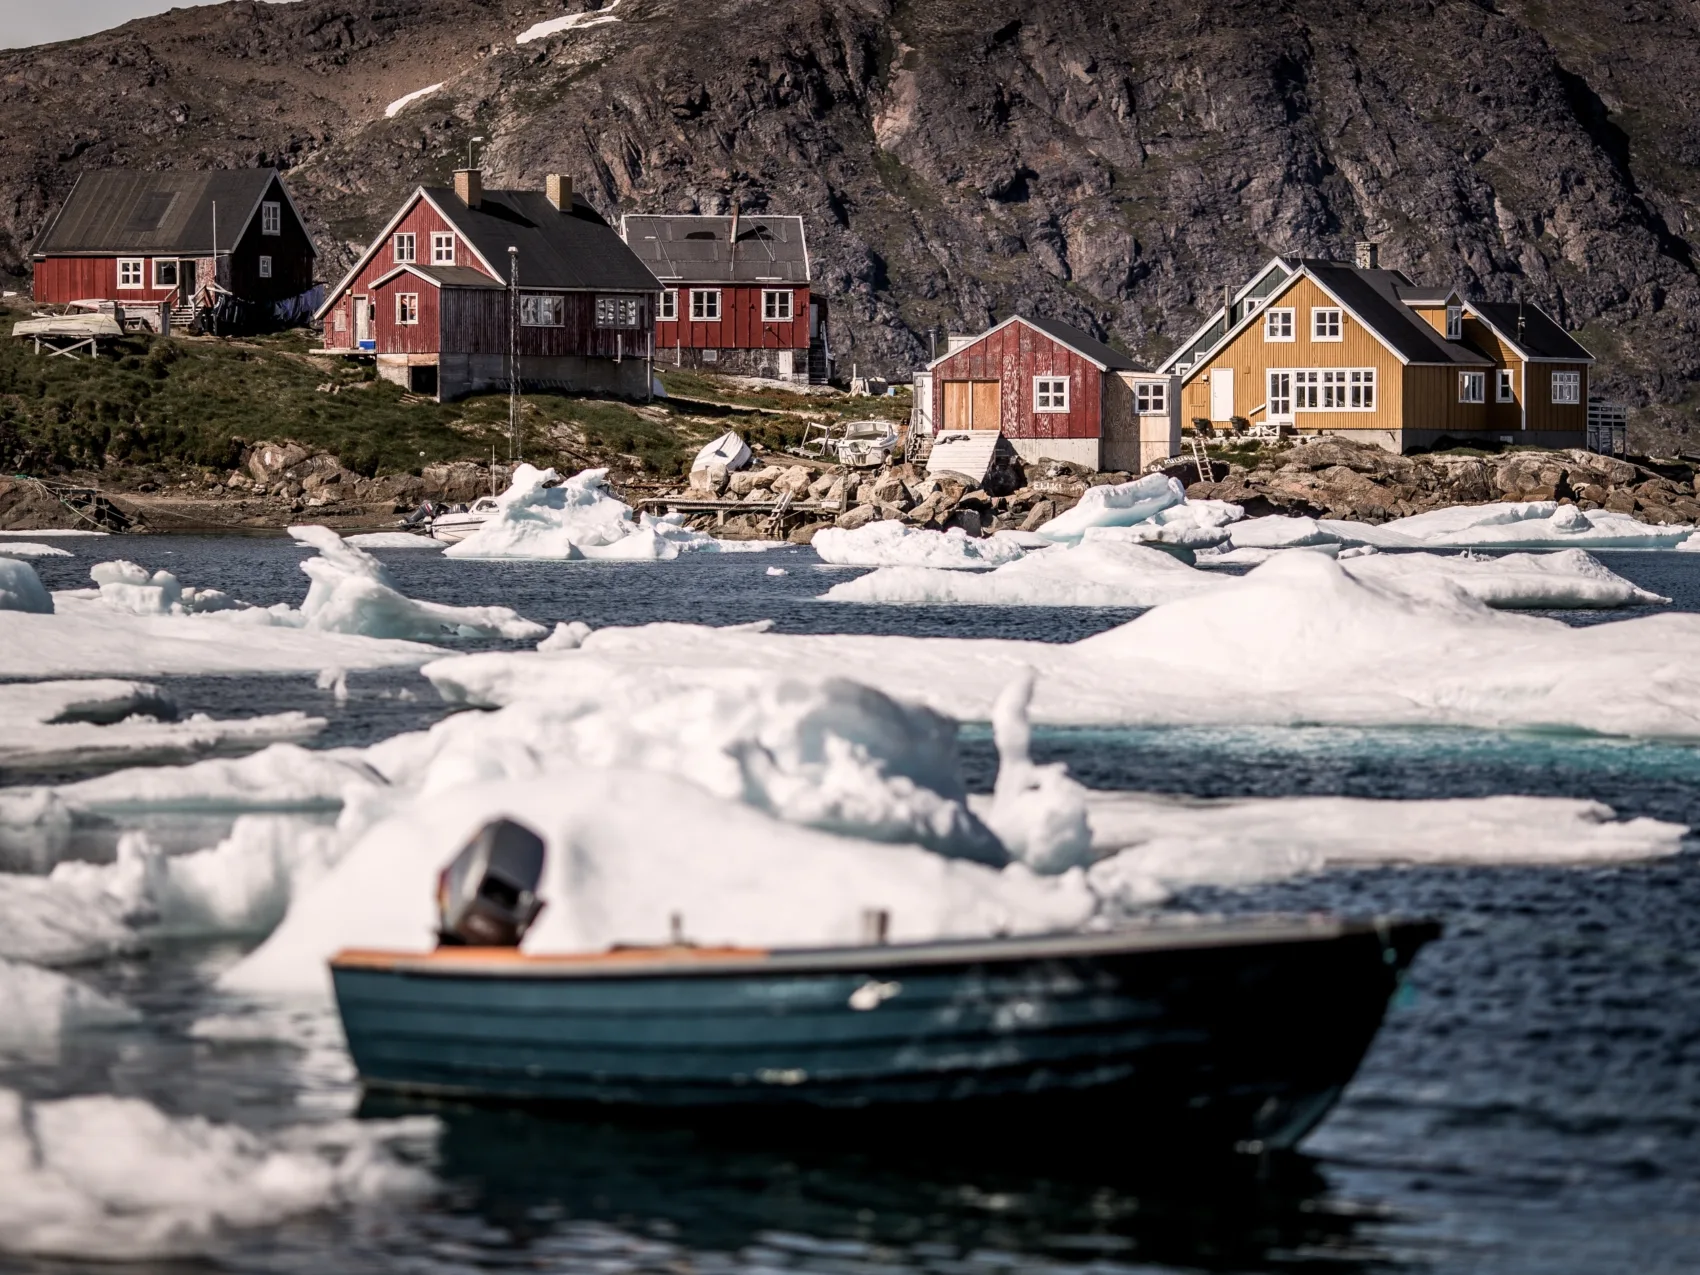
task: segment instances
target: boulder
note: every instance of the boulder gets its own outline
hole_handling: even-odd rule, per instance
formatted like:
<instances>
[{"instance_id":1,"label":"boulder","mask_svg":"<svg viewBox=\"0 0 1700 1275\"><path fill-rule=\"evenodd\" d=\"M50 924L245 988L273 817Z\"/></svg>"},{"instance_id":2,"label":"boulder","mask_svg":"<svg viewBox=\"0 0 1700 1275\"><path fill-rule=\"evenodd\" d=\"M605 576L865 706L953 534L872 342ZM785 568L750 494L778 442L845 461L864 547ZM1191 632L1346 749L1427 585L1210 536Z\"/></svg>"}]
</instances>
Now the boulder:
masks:
<instances>
[{"instance_id":1,"label":"boulder","mask_svg":"<svg viewBox=\"0 0 1700 1275\"><path fill-rule=\"evenodd\" d=\"M811 523L795 528L786 538L791 544L807 545L811 543L815 535L825 524L819 523Z\"/></svg>"},{"instance_id":2,"label":"boulder","mask_svg":"<svg viewBox=\"0 0 1700 1275\"><path fill-rule=\"evenodd\" d=\"M1056 504L1048 499L1041 499L1034 504L1020 525L1023 531L1033 531L1056 516L1058 512Z\"/></svg>"},{"instance_id":3,"label":"boulder","mask_svg":"<svg viewBox=\"0 0 1700 1275\"><path fill-rule=\"evenodd\" d=\"M877 512L872 505L860 505L841 514L835 519L835 524L840 530L855 530L876 520Z\"/></svg>"},{"instance_id":4,"label":"boulder","mask_svg":"<svg viewBox=\"0 0 1700 1275\"><path fill-rule=\"evenodd\" d=\"M982 531L982 521L980 513L973 509L957 508L949 514L944 523L945 529L959 528L971 536L979 536Z\"/></svg>"},{"instance_id":5,"label":"boulder","mask_svg":"<svg viewBox=\"0 0 1700 1275\"><path fill-rule=\"evenodd\" d=\"M741 498L749 497L758 490L757 473L748 471L741 471L730 475L727 489L730 495Z\"/></svg>"},{"instance_id":6,"label":"boulder","mask_svg":"<svg viewBox=\"0 0 1700 1275\"><path fill-rule=\"evenodd\" d=\"M713 462L691 472L691 483L694 488L708 492L717 497L728 491L731 475L725 463Z\"/></svg>"},{"instance_id":7,"label":"boulder","mask_svg":"<svg viewBox=\"0 0 1700 1275\"><path fill-rule=\"evenodd\" d=\"M254 445L249 455L247 463L250 475L259 483L268 484L287 470L307 459L310 454L308 449L296 443L281 443L261 442Z\"/></svg>"},{"instance_id":8,"label":"boulder","mask_svg":"<svg viewBox=\"0 0 1700 1275\"><path fill-rule=\"evenodd\" d=\"M906 519L923 526L932 526L941 520L952 506L942 492L934 491L906 512Z\"/></svg>"},{"instance_id":9,"label":"boulder","mask_svg":"<svg viewBox=\"0 0 1700 1275\"><path fill-rule=\"evenodd\" d=\"M896 474L888 472L877 479L873 484L871 490L871 498L880 505L893 505L906 510L913 502L905 483Z\"/></svg>"},{"instance_id":10,"label":"boulder","mask_svg":"<svg viewBox=\"0 0 1700 1275\"><path fill-rule=\"evenodd\" d=\"M787 466L779 469L768 485L776 497L789 492L795 500L811 489L811 471L804 466Z\"/></svg>"}]
</instances>

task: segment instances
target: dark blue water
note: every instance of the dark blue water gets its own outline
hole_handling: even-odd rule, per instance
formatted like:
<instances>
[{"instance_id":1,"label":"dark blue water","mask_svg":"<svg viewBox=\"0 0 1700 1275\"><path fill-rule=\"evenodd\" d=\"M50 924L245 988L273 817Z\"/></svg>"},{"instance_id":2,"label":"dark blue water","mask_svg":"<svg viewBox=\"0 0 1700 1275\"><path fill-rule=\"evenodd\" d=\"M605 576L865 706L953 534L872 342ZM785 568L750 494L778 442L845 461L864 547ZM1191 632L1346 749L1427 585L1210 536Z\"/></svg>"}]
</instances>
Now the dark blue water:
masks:
<instances>
[{"instance_id":1,"label":"dark blue water","mask_svg":"<svg viewBox=\"0 0 1700 1275\"><path fill-rule=\"evenodd\" d=\"M1437 915L1448 930L1422 957L1348 1096L1298 1156L1269 1164L1195 1168L1143 1159L1136 1130L1059 1128L1054 1144L964 1162L947 1147L894 1146L885 1152L706 1137L686 1130L640 1130L474 1110L444 1110L434 1168L446 1189L428 1204L313 1218L232 1240L211 1262L142 1269L273 1271L846 1272L1426 1271L1587 1274L1700 1271L1700 859L1690 855L1613 869L1438 869L1338 872L1237 891L1194 890L1175 905L1209 910L1312 909ZM1043 731L1037 746L1091 785L1211 796L1328 794L1424 798L1520 793L1598 798L1619 810L1700 825L1700 752L1682 747L1575 736L1441 730L1179 729ZM430 552L383 553L406 592L450 603L504 603L539 621L731 623L772 617L781 629L1074 639L1126 620L1124 612L835 607L813 601L831 578L805 550L658 565L455 563ZM200 1040L190 1027L219 1004L207 987L240 945L181 944L81 973L143 1010L141 1027L71 1040L57 1058L0 1065L0 1083L39 1095L133 1092L164 1107L262 1127L356 1099L343 1057L313 1024L296 1045ZM333 719L325 742L367 742L443 714L415 674L354 675L343 707L302 679L165 679L185 708L233 714L305 707ZM122 555L257 603L300 600L299 549L275 539L149 538L65 543L79 558L39 564L52 588L82 584L89 562ZM1615 571L1700 611L1700 554L1601 554ZM976 788L989 786L996 758L982 729L963 738L964 763ZM0 1270L64 1271L68 1266L0 1258Z\"/></svg>"}]
</instances>

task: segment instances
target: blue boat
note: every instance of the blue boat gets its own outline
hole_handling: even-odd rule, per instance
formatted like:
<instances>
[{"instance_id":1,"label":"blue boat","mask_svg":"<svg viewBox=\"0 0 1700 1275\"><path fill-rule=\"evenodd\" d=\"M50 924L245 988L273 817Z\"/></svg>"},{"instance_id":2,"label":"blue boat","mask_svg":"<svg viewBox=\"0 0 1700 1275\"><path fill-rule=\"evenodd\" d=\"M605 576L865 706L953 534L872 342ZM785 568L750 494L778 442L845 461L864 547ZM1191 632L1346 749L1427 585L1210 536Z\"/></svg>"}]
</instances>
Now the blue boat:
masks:
<instances>
[{"instance_id":1,"label":"blue boat","mask_svg":"<svg viewBox=\"0 0 1700 1275\"><path fill-rule=\"evenodd\" d=\"M1412 958L1440 932L1436 922L1295 917L1207 918L1168 916L1111 932L811 949L623 948L586 955L531 955L509 947L444 946L425 954L348 949L331 960L335 990L353 1060L368 1089L506 1102L548 1103L690 1120L847 1118L864 1128L891 1119L907 1130L934 1120L967 1129L1060 1128L1055 1122L1086 1117L1095 1130L1253 1150L1290 1148L1321 1120L1355 1073Z\"/></svg>"}]
</instances>

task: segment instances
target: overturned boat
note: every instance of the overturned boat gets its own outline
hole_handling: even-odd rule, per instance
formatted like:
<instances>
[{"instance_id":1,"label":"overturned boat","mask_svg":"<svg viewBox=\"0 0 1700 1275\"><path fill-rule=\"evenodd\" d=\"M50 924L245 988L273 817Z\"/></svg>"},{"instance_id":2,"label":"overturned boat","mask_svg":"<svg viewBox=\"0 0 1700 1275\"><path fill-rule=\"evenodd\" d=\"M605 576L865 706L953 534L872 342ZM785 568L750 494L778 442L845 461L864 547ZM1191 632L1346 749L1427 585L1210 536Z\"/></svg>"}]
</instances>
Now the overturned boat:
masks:
<instances>
[{"instance_id":1,"label":"overturned boat","mask_svg":"<svg viewBox=\"0 0 1700 1275\"><path fill-rule=\"evenodd\" d=\"M1323 1118L1359 1066L1409 963L1440 930L1435 922L1297 917L1210 918L1170 915L1110 932L778 950L670 945L564 955L529 955L516 946L537 910L542 848L535 836L499 820L446 871L439 892L443 943L434 952L344 950L330 964L353 1062L368 1088L514 1102L550 1102L691 1118L891 1117L902 1122L1054 1128L1057 1121L1086 1115L1094 1128L1147 1140L1173 1135L1191 1145L1260 1150L1292 1147Z\"/></svg>"}]
</instances>

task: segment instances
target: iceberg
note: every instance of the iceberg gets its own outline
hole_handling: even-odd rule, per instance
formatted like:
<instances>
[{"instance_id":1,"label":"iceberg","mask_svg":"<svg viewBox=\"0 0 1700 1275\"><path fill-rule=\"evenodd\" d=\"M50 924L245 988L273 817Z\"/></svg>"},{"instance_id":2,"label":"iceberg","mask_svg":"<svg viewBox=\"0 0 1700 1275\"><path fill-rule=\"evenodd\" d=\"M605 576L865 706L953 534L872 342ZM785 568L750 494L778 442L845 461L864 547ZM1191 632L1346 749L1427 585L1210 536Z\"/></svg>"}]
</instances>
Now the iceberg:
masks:
<instances>
[{"instance_id":1,"label":"iceberg","mask_svg":"<svg viewBox=\"0 0 1700 1275\"><path fill-rule=\"evenodd\" d=\"M1076 542L1088 528L1128 526L1145 521L1163 510L1186 503L1185 489L1178 480L1161 474L1152 474L1126 483L1089 487L1075 506L1040 526L1035 534L1053 542Z\"/></svg>"},{"instance_id":2,"label":"iceberg","mask_svg":"<svg viewBox=\"0 0 1700 1275\"><path fill-rule=\"evenodd\" d=\"M1495 609L1588 609L1669 604L1671 599L1645 590L1615 573L1584 550L1574 548L1542 553L1512 553L1484 558L1467 551L1452 556L1422 552L1388 553L1365 551L1341 556L1341 565L1351 577L1405 589L1455 587Z\"/></svg>"},{"instance_id":3,"label":"iceberg","mask_svg":"<svg viewBox=\"0 0 1700 1275\"><path fill-rule=\"evenodd\" d=\"M1022 557L1031 548L1049 543L1020 533L998 532L986 538L973 538L960 528L938 531L911 527L891 519L867 524L854 530L824 528L816 533L810 545L824 562L832 565L874 567L897 565L941 569L996 567Z\"/></svg>"},{"instance_id":4,"label":"iceberg","mask_svg":"<svg viewBox=\"0 0 1700 1275\"><path fill-rule=\"evenodd\" d=\"M53 600L30 565L22 560L0 557L0 612L15 612L33 614L52 614L54 610Z\"/></svg>"},{"instance_id":5,"label":"iceberg","mask_svg":"<svg viewBox=\"0 0 1700 1275\"><path fill-rule=\"evenodd\" d=\"M1604 509L1587 510L1553 501L1507 502L1448 507L1375 525L1352 521L1275 515L1243 521L1231 527L1231 541L1235 548L1281 548L1323 544L1368 545L1385 549L1458 548L1533 549L1575 547L1602 549L1676 549L1697 531L1692 525L1649 525L1629 515Z\"/></svg>"}]
</instances>

